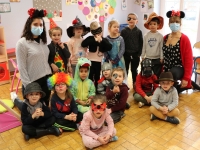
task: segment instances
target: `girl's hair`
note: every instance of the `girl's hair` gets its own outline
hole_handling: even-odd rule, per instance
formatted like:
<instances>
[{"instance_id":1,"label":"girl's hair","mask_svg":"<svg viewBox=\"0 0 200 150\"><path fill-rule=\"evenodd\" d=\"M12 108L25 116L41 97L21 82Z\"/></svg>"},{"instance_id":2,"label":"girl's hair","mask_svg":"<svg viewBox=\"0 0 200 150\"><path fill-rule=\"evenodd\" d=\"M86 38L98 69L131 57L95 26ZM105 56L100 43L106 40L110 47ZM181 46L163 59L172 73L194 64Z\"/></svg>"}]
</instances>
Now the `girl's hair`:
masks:
<instances>
[{"instance_id":1,"label":"girl's hair","mask_svg":"<svg viewBox=\"0 0 200 150\"><path fill-rule=\"evenodd\" d=\"M107 102L107 100L106 96L101 94L98 94L94 96L93 97L91 101L91 104L97 102L95 101L100 101L102 103Z\"/></svg>"},{"instance_id":2,"label":"girl's hair","mask_svg":"<svg viewBox=\"0 0 200 150\"><path fill-rule=\"evenodd\" d=\"M40 36L44 44L48 43L47 42L46 31L45 23L42 17L35 18L31 18L29 17L26 22L24 27L23 32L21 37L25 37L27 41L28 40L34 41L33 35L31 31L31 26L32 22L36 19L41 19L43 22L43 31L41 35Z\"/></svg>"},{"instance_id":3,"label":"girl's hair","mask_svg":"<svg viewBox=\"0 0 200 150\"><path fill-rule=\"evenodd\" d=\"M117 20L111 20L108 24L108 28L110 29L114 23L115 25L116 23L119 24Z\"/></svg>"},{"instance_id":4,"label":"girl's hair","mask_svg":"<svg viewBox=\"0 0 200 150\"><path fill-rule=\"evenodd\" d=\"M68 87L65 93L66 98L65 96L65 98L70 100L70 103L73 97L72 94L68 88L70 87ZM55 95L56 94L58 93L55 91L55 86L53 90ZM67 86L67 85L66 84L66 86Z\"/></svg>"},{"instance_id":5,"label":"girl's hair","mask_svg":"<svg viewBox=\"0 0 200 150\"><path fill-rule=\"evenodd\" d=\"M55 27L49 30L49 36L51 37L52 36L52 32L55 30L60 30L61 32L61 36L62 34L62 29L61 28L57 26L58 27Z\"/></svg>"},{"instance_id":6,"label":"girl's hair","mask_svg":"<svg viewBox=\"0 0 200 150\"><path fill-rule=\"evenodd\" d=\"M117 67L113 69L111 75L112 76L115 71L123 72L123 77L125 77L125 73L123 69L124 68L118 67Z\"/></svg>"}]
</instances>

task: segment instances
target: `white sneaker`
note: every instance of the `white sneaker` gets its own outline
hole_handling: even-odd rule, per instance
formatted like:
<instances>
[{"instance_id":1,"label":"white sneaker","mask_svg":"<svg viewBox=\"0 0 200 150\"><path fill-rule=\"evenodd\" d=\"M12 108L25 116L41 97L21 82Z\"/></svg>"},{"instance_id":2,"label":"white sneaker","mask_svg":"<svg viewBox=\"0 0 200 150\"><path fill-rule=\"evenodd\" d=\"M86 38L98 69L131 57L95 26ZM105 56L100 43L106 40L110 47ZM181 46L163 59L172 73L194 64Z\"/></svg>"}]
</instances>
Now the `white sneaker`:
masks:
<instances>
[{"instance_id":1,"label":"white sneaker","mask_svg":"<svg viewBox=\"0 0 200 150\"><path fill-rule=\"evenodd\" d=\"M144 106L144 103L140 102L139 101L138 106L140 108Z\"/></svg>"},{"instance_id":2,"label":"white sneaker","mask_svg":"<svg viewBox=\"0 0 200 150\"><path fill-rule=\"evenodd\" d=\"M17 97L18 97L16 93L15 92L11 92L10 95L13 102L14 102Z\"/></svg>"}]
</instances>

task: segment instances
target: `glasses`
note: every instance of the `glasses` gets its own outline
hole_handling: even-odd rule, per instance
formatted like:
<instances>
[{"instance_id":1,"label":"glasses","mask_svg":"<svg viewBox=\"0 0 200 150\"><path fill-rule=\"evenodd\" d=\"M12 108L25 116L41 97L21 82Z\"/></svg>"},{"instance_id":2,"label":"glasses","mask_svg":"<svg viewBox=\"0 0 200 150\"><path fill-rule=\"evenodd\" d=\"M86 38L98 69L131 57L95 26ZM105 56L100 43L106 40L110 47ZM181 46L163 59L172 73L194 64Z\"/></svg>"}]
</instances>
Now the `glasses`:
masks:
<instances>
[{"instance_id":1,"label":"glasses","mask_svg":"<svg viewBox=\"0 0 200 150\"><path fill-rule=\"evenodd\" d=\"M67 85L64 83L58 83L60 84L55 84L56 87L62 87Z\"/></svg>"},{"instance_id":2,"label":"glasses","mask_svg":"<svg viewBox=\"0 0 200 150\"><path fill-rule=\"evenodd\" d=\"M128 21L130 21L131 19L134 20L138 20L135 18L128 17L127 20Z\"/></svg>"}]
</instances>

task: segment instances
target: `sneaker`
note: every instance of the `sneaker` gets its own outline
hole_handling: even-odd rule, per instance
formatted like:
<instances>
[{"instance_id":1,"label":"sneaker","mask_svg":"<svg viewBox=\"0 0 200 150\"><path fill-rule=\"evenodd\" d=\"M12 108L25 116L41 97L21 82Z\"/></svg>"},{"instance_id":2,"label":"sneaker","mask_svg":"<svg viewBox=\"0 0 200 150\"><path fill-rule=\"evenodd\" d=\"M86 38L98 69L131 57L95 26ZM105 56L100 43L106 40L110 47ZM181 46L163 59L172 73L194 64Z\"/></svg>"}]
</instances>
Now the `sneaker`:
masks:
<instances>
[{"instance_id":1,"label":"sneaker","mask_svg":"<svg viewBox=\"0 0 200 150\"><path fill-rule=\"evenodd\" d=\"M129 109L130 108L130 104L128 103L126 103L126 109Z\"/></svg>"},{"instance_id":2,"label":"sneaker","mask_svg":"<svg viewBox=\"0 0 200 150\"><path fill-rule=\"evenodd\" d=\"M29 135L25 134L24 133L24 137L25 141L28 141L30 139Z\"/></svg>"},{"instance_id":3,"label":"sneaker","mask_svg":"<svg viewBox=\"0 0 200 150\"><path fill-rule=\"evenodd\" d=\"M180 120L179 119L175 117L170 117L168 115L166 121L171 123L174 124L179 124L180 122Z\"/></svg>"},{"instance_id":4,"label":"sneaker","mask_svg":"<svg viewBox=\"0 0 200 150\"><path fill-rule=\"evenodd\" d=\"M140 108L144 106L144 103L140 102L139 101L138 106Z\"/></svg>"},{"instance_id":5,"label":"sneaker","mask_svg":"<svg viewBox=\"0 0 200 150\"><path fill-rule=\"evenodd\" d=\"M121 118L125 117L126 115L124 112L121 116Z\"/></svg>"},{"instance_id":6,"label":"sneaker","mask_svg":"<svg viewBox=\"0 0 200 150\"><path fill-rule=\"evenodd\" d=\"M118 137L117 136L113 136L110 140L111 141L117 141L118 139Z\"/></svg>"},{"instance_id":7,"label":"sneaker","mask_svg":"<svg viewBox=\"0 0 200 150\"><path fill-rule=\"evenodd\" d=\"M14 104L15 99L18 97L16 93L15 92L11 92L10 95L13 102Z\"/></svg>"},{"instance_id":8,"label":"sneaker","mask_svg":"<svg viewBox=\"0 0 200 150\"><path fill-rule=\"evenodd\" d=\"M159 119L158 117L157 117L153 114L151 114L150 119L151 121Z\"/></svg>"}]
</instances>

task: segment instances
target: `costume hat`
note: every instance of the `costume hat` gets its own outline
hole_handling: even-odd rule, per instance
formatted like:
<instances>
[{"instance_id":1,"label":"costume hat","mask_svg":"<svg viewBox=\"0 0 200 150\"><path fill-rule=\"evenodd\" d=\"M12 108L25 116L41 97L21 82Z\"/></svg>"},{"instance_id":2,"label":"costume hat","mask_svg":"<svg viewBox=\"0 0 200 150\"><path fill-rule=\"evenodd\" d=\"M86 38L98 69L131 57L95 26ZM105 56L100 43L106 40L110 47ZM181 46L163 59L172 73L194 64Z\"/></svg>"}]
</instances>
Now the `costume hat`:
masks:
<instances>
[{"instance_id":1,"label":"costume hat","mask_svg":"<svg viewBox=\"0 0 200 150\"><path fill-rule=\"evenodd\" d=\"M160 75L159 79L154 81L156 82L155 83L159 84L160 81L171 81L175 82L175 79L174 81L173 76L171 72L162 72Z\"/></svg>"},{"instance_id":2,"label":"costume hat","mask_svg":"<svg viewBox=\"0 0 200 150\"><path fill-rule=\"evenodd\" d=\"M26 95L33 92L39 92L43 95L41 96L44 97L46 96L45 92L43 92L41 87L37 82L33 82L29 84L25 87L24 94L24 98L26 98Z\"/></svg>"},{"instance_id":3,"label":"costume hat","mask_svg":"<svg viewBox=\"0 0 200 150\"><path fill-rule=\"evenodd\" d=\"M48 19L50 20L50 29L57 27L57 25L52 18Z\"/></svg>"},{"instance_id":4,"label":"costume hat","mask_svg":"<svg viewBox=\"0 0 200 150\"><path fill-rule=\"evenodd\" d=\"M157 30L158 28L158 30L163 28L163 26L164 22L163 17L159 16L154 12L149 15L151 16L149 16L147 21L145 22L144 27L147 29L149 29L149 25L150 21L154 18L158 18L159 20L159 24Z\"/></svg>"},{"instance_id":5,"label":"costume hat","mask_svg":"<svg viewBox=\"0 0 200 150\"><path fill-rule=\"evenodd\" d=\"M171 10L173 11L168 11L166 14L167 17L170 18L174 16L178 17L183 18L185 17L185 13L183 11L179 11Z\"/></svg>"},{"instance_id":6,"label":"costume hat","mask_svg":"<svg viewBox=\"0 0 200 150\"><path fill-rule=\"evenodd\" d=\"M73 35L74 37L74 33L73 29L77 27L83 27L83 32L82 36L83 36L90 32L90 28L85 26L86 25L83 25L81 21L77 16L74 21L73 19L72 25L73 23L73 25L68 28L67 28L66 32L67 30L67 35L71 38Z\"/></svg>"},{"instance_id":7,"label":"costume hat","mask_svg":"<svg viewBox=\"0 0 200 150\"><path fill-rule=\"evenodd\" d=\"M47 11L45 9L43 10L44 9L40 10L34 8L30 8L28 11L29 17L32 18L45 17L47 15Z\"/></svg>"}]
</instances>

